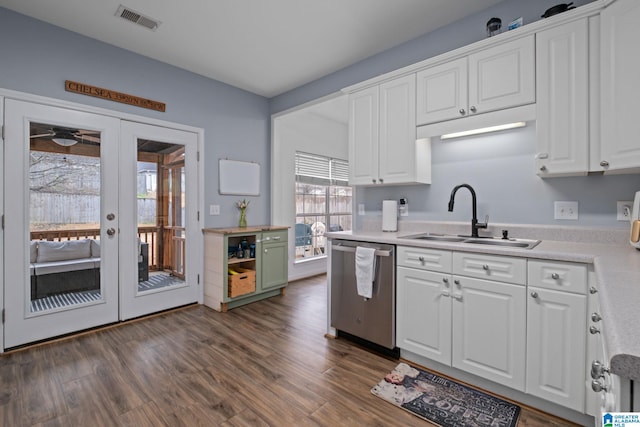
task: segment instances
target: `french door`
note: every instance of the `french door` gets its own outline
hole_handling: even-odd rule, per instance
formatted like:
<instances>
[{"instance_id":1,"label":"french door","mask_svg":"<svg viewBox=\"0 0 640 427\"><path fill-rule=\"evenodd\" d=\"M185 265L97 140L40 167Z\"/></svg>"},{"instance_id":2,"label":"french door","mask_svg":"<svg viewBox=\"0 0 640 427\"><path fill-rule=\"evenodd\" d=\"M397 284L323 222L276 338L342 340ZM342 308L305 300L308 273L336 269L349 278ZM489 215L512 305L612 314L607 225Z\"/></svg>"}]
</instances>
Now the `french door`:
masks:
<instances>
[{"instance_id":1,"label":"french door","mask_svg":"<svg viewBox=\"0 0 640 427\"><path fill-rule=\"evenodd\" d=\"M189 265L195 250L197 191L196 134L155 126L143 125L97 114L9 99L5 99L4 194L5 227L4 232L4 348L9 348L197 301L196 266Z\"/></svg>"},{"instance_id":2,"label":"french door","mask_svg":"<svg viewBox=\"0 0 640 427\"><path fill-rule=\"evenodd\" d=\"M198 232L197 221L197 137L195 133L138 123L121 121L120 171L120 194L121 204L128 207L124 213L121 208L120 223L121 242L120 251L120 319L124 320L197 301L197 276L196 269ZM122 236L130 236L127 241L122 241Z\"/></svg>"}]
</instances>

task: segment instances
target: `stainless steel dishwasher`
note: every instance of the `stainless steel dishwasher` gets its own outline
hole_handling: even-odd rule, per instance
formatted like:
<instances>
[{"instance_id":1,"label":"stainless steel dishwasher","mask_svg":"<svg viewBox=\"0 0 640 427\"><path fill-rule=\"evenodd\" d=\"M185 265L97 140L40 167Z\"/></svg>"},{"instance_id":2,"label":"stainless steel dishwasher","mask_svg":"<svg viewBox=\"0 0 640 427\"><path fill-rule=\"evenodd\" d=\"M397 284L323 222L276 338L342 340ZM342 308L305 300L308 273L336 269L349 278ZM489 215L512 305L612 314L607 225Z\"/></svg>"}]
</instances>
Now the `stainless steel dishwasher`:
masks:
<instances>
[{"instance_id":1,"label":"stainless steel dishwasher","mask_svg":"<svg viewBox=\"0 0 640 427\"><path fill-rule=\"evenodd\" d=\"M333 240L331 254L331 325L337 330L378 345L387 349L395 349L395 246L384 244L344 240ZM357 294L357 289L355 267L355 254L357 246L362 246L376 249L375 255L376 259L372 296L369 300Z\"/></svg>"}]
</instances>

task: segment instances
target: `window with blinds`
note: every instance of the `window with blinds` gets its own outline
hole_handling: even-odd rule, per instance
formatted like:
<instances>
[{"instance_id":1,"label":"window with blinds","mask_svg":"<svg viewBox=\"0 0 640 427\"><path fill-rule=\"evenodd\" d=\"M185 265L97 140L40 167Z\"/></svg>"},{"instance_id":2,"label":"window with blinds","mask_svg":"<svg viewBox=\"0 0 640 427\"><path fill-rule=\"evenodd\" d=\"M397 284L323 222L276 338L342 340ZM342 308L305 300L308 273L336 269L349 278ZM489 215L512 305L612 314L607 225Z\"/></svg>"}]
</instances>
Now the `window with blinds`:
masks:
<instances>
[{"instance_id":1,"label":"window with blinds","mask_svg":"<svg viewBox=\"0 0 640 427\"><path fill-rule=\"evenodd\" d=\"M304 182L312 184L337 185L348 186L348 162L344 160L331 158L307 153L296 152L295 164L296 182Z\"/></svg>"},{"instance_id":2,"label":"window with blinds","mask_svg":"<svg viewBox=\"0 0 640 427\"><path fill-rule=\"evenodd\" d=\"M295 230L296 260L306 259L312 257L325 256L325 240L324 233L328 231L344 231L352 229L352 189L348 184L348 162L341 159L336 159L308 153L296 152L295 162L296 220Z\"/></svg>"}]
</instances>

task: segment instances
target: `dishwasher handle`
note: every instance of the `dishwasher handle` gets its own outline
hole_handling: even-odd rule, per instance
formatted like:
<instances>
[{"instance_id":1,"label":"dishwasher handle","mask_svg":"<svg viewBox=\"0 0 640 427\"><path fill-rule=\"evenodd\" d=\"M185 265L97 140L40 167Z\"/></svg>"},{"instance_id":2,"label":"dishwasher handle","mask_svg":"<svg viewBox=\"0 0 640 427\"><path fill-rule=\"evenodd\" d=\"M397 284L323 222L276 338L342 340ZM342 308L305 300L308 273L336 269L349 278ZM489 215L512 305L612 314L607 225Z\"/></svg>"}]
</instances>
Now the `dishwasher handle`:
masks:
<instances>
[{"instance_id":1,"label":"dishwasher handle","mask_svg":"<svg viewBox=\"0 0 640 427\"><path fill-rule=\"evenodd\" d=\"M356 251L356 247L347 246L339 245L333 245L331 250L336 250L338 251L355 253ZM375 256L384 257L388 257L392 255L393 251L394 250L384 250L376 249L375 254Z\"/></svg>"}]
</instances>

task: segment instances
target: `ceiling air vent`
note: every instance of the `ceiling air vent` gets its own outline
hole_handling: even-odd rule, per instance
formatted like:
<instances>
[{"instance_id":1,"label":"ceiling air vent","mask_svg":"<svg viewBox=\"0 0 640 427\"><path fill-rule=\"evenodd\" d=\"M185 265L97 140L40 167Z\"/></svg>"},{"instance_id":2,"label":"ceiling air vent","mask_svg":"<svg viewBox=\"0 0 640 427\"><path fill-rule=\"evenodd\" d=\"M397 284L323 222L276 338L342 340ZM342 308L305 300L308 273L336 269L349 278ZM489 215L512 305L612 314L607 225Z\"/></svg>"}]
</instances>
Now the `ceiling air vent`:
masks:
<instances>
[{"instance_id":1,"label":"ceiling air vent","mask_svg":"<svg viewBox=\"0 0 640 427\"><path fill-rule=\"evenodd\" d=\"M160 23L160 22L149 17L145 16L122 5L120 5L115 15L124 19L142 26L151 30L156 30Z\"/></svg>"}]
</instances>

